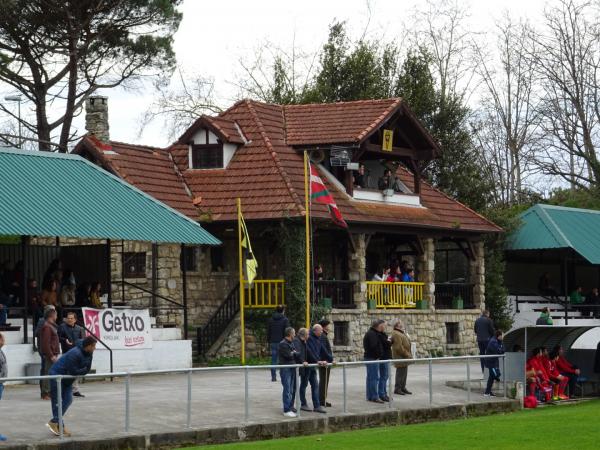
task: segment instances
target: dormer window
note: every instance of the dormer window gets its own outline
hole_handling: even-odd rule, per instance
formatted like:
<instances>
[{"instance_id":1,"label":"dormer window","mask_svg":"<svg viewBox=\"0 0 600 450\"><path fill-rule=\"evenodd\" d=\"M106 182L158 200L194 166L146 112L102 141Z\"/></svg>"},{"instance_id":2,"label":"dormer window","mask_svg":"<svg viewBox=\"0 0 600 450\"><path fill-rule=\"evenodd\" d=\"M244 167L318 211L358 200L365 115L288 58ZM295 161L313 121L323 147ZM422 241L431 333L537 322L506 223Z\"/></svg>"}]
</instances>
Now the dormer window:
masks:
<instances>
[{"instance_id":1,"label":"dormer window","mask_svg":"<svg viewBox=\"0 0 600 450\"><path fill-rule=\"evenodd\" d=\"M191 168L196 169L220 169L224 167L223 162L223 144L218 143L216 144L195 144L191 145Z\"/></svg>"}]
</instances>

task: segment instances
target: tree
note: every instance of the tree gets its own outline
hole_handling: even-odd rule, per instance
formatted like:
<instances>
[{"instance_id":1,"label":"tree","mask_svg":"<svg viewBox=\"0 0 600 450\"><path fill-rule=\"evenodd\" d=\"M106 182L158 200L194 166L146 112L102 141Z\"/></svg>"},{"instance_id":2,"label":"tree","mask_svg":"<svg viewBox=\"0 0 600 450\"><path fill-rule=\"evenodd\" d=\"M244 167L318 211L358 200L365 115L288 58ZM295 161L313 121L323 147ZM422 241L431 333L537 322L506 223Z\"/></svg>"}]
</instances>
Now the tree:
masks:
<instances>
[{"instance_id":1,"label":"tree","mask_svg":"<svg viewBox=\"0 0 600 450\"><path fill-rule=\"evenodd\" d=\"M99 89L115 87L156 71L160 73L169 72L174 67L175 57L172 47L172 38L180 23L181 15L177 10L180 0L4 0L0 9L0 80L19 92L34 105L36 117L35 122L22 121L23 127L36 133L40 150L49 150L52 134L57 129L59 150L66 153L69 142L74 138L71 128L73 118L80 110L87 97ZM15 117L8 109L2 107L3 111ZM50 111L61 111L54 115Z\"/></svg>"},{"instance_id":2,"label":"tree","mask_svg":"<svg viewBox=\"0 0 600 450\"><path fill-rule=\"evenodd\" d=\"M535 71L528 57L535 52L529 28L526 23L514 23L507 15L497 27L496 35L497 47L497 58L489 58L489 48L480 46L476 41L477 71L483 82L484 91L482 97L480 110L476 116L475 135L480 147L480 160L487 176L494 181L495 203L513 204L520 202L524 193L523 178L530 165L535 144L538 123L537 100L535 93Z\"/></svg>"},{"instance_id":3,"label":"tree","mask_svg":"<svg viewBox=\"0 0 600 450\"><path fill-rule=\"evenodd\" d=\"M572 188L592 189L598 186L600 181L600 162L598 152L600 129L600 49L597 44L600 37L600 27L597 4L587 1L577 3L571 0L561 0L558 5L545 12L545 30L532 35L539 51L531 55L530 60L540 78L540 85L543 100L540 104L539 113L541 117L540 137L542 144L536 161L545 173L559 177L570 183Z\"/></svg>"}]
</instances>

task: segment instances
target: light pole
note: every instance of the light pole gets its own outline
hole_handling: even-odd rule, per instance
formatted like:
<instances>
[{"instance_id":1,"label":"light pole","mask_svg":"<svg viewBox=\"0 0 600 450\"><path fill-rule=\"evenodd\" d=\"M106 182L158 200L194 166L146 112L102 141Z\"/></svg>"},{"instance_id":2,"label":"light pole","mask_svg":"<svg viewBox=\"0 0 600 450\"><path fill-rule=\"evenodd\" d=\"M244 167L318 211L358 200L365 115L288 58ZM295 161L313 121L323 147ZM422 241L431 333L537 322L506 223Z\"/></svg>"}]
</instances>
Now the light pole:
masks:
<instances>
[{"instance_id":1,"label":"light pole","mask_svg":"<svg viewBox=\"0 0 600 450\"><path fill-rule=\"evenodd\" d=\"M22 145L22 136L21 113L21 106L22 96L20 95L11 95L3 97L6 101L15 102L19 103L18 104L18 134L19 138L17 148L21 149Z\"/></svg>"}]
</instances>

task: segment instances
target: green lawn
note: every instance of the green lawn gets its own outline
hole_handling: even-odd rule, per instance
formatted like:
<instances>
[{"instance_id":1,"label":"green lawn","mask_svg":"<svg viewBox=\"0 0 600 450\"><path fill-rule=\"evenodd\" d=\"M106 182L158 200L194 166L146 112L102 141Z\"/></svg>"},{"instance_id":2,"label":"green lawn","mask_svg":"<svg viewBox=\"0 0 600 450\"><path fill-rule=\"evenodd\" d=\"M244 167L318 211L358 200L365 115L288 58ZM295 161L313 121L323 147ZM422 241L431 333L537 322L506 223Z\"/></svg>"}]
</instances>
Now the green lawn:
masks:
<instances>
[{"instance_id":1,"label":"green lawn","mask_svg":"<svg viewBox=\"0 0 600 450\"><path fill-rule=\"evenodd\" d=\"M461 420L389 427L275 440L213 446L195 447L202 450L209 449L227 450L274 449L327 449L351 448L356 449L421 449L466 450L479 449L492 450L515 449L522 450L557 449L597 449L600 445L600 401L590 401L579 404L554 406L502 415L497 415Z\"/></svg>"}]
</instances>

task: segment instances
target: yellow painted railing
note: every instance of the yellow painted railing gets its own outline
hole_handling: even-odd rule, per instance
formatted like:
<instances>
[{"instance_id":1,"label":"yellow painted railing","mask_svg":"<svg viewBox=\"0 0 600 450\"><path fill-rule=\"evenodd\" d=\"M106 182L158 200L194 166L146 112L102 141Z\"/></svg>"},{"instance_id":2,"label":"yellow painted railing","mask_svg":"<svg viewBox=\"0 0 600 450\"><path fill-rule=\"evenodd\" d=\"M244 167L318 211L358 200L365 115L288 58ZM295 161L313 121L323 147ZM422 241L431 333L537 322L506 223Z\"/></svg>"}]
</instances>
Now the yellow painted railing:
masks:
<instances>
[{"instance_id":1,"label":"yellow painted railing","mask_svg":"<svg viewBox=\"0 0 600 450\"><path fill-rule=\"evenodd\" d=\"M376 300L376 307L384 309L389 308L415 308L417 300L423 300L423 289L424 283L420 282L390 282L370 281L366 283L367 285L367 300Z\"/></svg>"},{"instance_id":2,"label":"yellow painted railing","mask_svg":"<svg viewBox=\"0 0 600 450\"><path fill-rule=\"evenodd\" d=\"M280 279L270 280L261 280L255 279L250 286L245 279L243 283L244 293L244 304L246 308L254 308L258 309L267 308L274 308L280 305L285 305L285 281Z\"/></svg>"}]
</instances>

